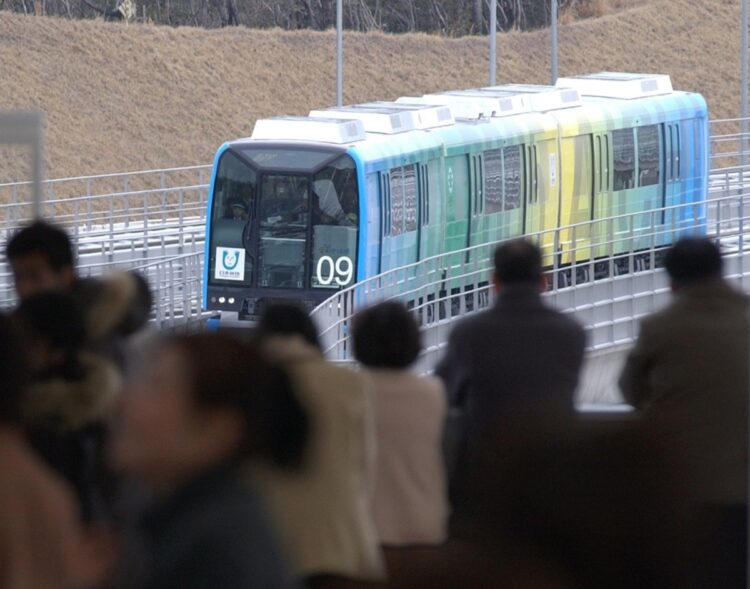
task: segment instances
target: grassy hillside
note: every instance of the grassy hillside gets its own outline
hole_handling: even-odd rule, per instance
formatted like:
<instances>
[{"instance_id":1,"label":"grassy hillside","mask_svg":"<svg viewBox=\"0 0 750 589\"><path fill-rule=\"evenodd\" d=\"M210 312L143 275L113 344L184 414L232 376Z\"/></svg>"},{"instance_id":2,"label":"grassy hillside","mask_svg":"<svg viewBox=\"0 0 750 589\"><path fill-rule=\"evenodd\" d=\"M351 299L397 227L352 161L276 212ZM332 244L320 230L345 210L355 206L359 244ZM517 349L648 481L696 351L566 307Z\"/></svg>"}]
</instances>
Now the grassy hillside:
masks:
<instances>
[{"instance_id":1,"label":"grassy hillside","mask_svg":"<svg viewBox=\"0 0 750 589\"><path fill-rule=\"evenodd\" d=\"M217 146L225 139L248 135L256 118L276 114L296 114L334 103L334 33L261 31L238 28L218 30L182 29L21 16L3 12L0 16L0 61L3 72L0 88L0 108L42 108L47 114L48 175L54 177L209 162ZM708 98L713 118L735 116L738 111L739 59L739 2L724 0L651 0L626 10L565 25L560 30L560 70L562 75L600 70L649 71L671 74L676 88L702 91ZM383 99L450 88L485 84L488 64L485 38L448 39L421 35L350 34L346 36L345 102ZM502 34L498 49L499 81L547 83L549 75L548 33L544 32Z\"/></svg>"}]
</instances>

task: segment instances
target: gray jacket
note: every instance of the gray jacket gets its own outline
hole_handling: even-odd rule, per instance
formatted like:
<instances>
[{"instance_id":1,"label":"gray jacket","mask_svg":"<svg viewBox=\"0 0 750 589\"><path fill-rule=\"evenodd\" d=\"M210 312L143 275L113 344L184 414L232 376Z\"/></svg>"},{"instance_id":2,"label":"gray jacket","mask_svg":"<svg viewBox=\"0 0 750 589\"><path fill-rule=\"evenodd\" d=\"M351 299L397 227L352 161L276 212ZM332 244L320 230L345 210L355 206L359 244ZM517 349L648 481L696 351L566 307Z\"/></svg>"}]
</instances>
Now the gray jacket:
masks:
<instances>
[{"instance_id":1,"label":"gray jacket","mask_svg":"<svg viewBox=\"0 0 750 589\"><path fill-rule=\"evenodd\" d=\"M585 331L573 318L545 305L535 284L505 287L493 308L466 319L456 326L450 337L446 354L436 372L445 381L450 403L466 410L466 426L470 438L480 435L485 427L495 420L513 416L518 411L555 411L572 412L585 344Z\"/></svg>"}]
</instances>

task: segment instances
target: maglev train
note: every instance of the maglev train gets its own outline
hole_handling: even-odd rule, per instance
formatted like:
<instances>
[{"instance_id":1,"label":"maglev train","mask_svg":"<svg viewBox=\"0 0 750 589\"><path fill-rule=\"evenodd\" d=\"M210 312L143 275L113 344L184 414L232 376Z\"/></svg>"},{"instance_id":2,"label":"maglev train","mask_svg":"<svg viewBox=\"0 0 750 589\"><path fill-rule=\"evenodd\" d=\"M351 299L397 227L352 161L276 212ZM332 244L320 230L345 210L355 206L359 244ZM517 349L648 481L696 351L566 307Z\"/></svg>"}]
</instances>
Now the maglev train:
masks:
<instances>
[{"instance_id":1,"label":"maglev train","mask_svg":"<svg viewBox=\"0 0 750 589\"><path fill-rule=\"evenodd\" d=\"M312 111L308 117L278 117L256 121L252 137L224 143L215 155L208 204L203 298L204 309L241 318L256 318L270 302L293 299L311 308L337 291L372 276L436 255L517 236L536 235L548 264L571 265L604 255L666 245L680 233L698 228L705 222L708 167L708 114L705 99L697 93L673 91L669 76L606 72L560 79L555 86L504 85Z\"/></svg>"}]
</instances>

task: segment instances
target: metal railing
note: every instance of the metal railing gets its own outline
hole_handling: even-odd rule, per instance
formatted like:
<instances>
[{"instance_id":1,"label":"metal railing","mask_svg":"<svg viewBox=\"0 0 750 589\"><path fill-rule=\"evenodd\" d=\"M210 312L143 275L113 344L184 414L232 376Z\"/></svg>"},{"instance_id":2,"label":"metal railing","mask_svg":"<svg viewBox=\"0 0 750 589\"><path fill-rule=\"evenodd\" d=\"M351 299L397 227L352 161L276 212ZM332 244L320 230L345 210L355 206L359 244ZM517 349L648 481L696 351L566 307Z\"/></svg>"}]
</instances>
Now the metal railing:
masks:
<instances>
[{"instance_id":1,"label":"metal railing","mask_svg":"<svg viewBox=\"0 0 750 589\"><path fill-rule=\"evenodd\" d=\"M201 252L183 255L135 267L149 281L154 297L154 310L151 318L159 330L196 329L201 327L210 314L202 311L202 279L203 257Z\"/></svg>"},{"instance_id":2,"label":"metal railing","mask_svg":"<svg viewBox=\"0 0 750 589\"><path fill-rule=\"evenodd\" d=\"M588 351L599 351L631 342L636 337L638 320L667 301L669 291L665 274L658 270L664 245L672 241L678 233L698 231L719 239L726 253L728 276L742 285L750 274L750 260L744 262L745 231L748 226L745 211L746 193L710 199L706 205L687 204L587 222L530 235L545 251L549 289L544 295L552 306L575 314L588 330ZM321 329L324 348L329 358L348 362L352 356L350 333L351 320L358 310L382 300L401 299L412 309L422 326L425 348L418 367L422 371L430 371L438 358L456 319L486 308L493 298L490 285L491 255L499 241L437 256L371 278L339 292L315 309L312 315ZM674 221L669 227L661 224L665 215Z\"/></svg>"}]
</instances>

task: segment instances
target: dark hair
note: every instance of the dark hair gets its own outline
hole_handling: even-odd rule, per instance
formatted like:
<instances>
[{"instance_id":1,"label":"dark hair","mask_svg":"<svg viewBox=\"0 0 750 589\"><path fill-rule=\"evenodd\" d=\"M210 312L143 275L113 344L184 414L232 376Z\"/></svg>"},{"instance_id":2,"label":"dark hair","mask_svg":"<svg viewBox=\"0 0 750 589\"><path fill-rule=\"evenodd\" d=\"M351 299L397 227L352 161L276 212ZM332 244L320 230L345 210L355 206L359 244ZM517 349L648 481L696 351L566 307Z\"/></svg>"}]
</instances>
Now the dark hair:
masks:
<instances>
[{"instance_id":1,"label":"dark hair","mask_svg":"<svg viewBox=\"0 0 750 589\"><path fill-rule=\"evenodd\" d=\"M255 455L283 467L296 467L302 464L309 427L307 415L295 394L290 380L285 371L265 359L256 346L247 344L224 334L198 334L171 338L165 343L183 355L190 372L191 393L193 401L199 408L214 409L220 408L238 412L246 423L247 433L244 446L237 450L240 455Z\"/></svg>"},{"instance_id":2,"label":"dark hair","mask_svg":"<svg viewBox=\"0 0 750 589\"><path fill-rule=\"evenodd\" d=\"M523 283L532 283L537 284L542 278L542 259L541 252L537 245L525 239L516 239L505 243L497 247L494 253L494 263L496 276L499 281L506 284Z\"/></svg>"},{"instance_id":3,"label":"dark hair","mask_svg":"<svg viewBox=\"0 0 750 589\"><path fill-rule=\"evenodd\" d=\"M723 266L723 262L719 248L715 243L705 237L687 237L679 240L668 250L664 258L664 265L672 283L679 286L691 284L721 277Z\"/></svg>"},{"instance_id":4,"label":"dark hair","mask_svg":"<svg viewBox=\"0 0 750 589\"><path fill-rule=\"evenodd\" d=\"M421 349L421 340L419 328L413 316L401 302L388 301L371 307L360 312L353 319L352 335L355 357L364 365L370 367L397 368L406 368L416 360Z\"/></svg>"},{"instance_id":5,"label":"dark hair","mask_svg":"<svg viewBox=\"0 0 750 589\"><path fill-rule=\"evenodd\" d=\"M68 380L79 380L85 375L78 357L86 342L86 334L83 313L78 302L70 295L59 292L45 292L30 297L21 302L17 310L18 317L28 331L30 340L42 339L50 344L54 349L63 353L63 363L54 369L54 373Z\"/></svg>"},{"instance_id":6,"label":"dark hair","mask_svg":"<svg viewBox=\"0 0 750 589\"><path fill-rule=\"evenodd\" d=\"M0 422L7 425L19 425L21 418L21 406L23 392L29 376L27 343L18 324L5 314L0 314Z\"/></svg>"},{"instance_id":7,"label":"dark hair","mask_svg":"<svg viewBox=\"0 0 750 589\"><path fill-rule=\"evenodd\" d=\"M315 325L307 312L297 305L282 303L269 306L263 313L258 324L257 332L258 338L265 338L276 335L290 336L295 335L300 336L308 343L320 350L321 346Z\"/></svg>"},{"instance_id":8,"label":"dark hair","mask_svg":"<svg viewBox=\"0 0 750 589\"><path fill-rule=\"evenodd\" d=\"M32 254L43 254L53 270L58 271L66 267L71 267L75 264L72 246L69 236L63 229L42 221L36 221L15 233L6 246L6 257L10 261Z\"/></svg>"}]
</instances>

